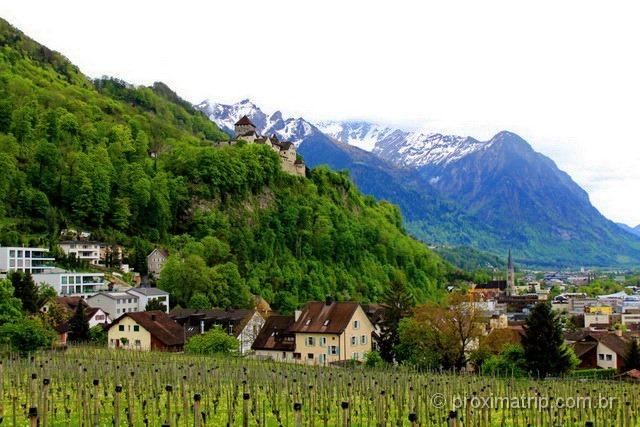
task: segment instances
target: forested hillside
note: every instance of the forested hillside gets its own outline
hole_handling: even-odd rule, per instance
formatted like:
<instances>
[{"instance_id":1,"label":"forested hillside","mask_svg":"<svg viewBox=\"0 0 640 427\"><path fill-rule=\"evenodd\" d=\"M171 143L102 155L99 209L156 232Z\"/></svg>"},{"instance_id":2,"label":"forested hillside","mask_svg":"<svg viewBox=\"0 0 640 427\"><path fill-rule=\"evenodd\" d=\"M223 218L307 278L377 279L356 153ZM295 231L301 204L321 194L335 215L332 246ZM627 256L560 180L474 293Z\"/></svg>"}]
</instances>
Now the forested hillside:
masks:
<instances>
[{"instance_id":1,"label":"forested hillside","mask_svg":"<svg viewBox=\"0 0 640 427\"><path fill-rule=\"evenodd\" d=\"M63 56L39 45L0 19L0 245L37 244L53 245L63 227L92 231L95 238L126 245L128 262L144 273L144 257L155 246L167 247L171 256L159 284L173 293L174 302L184 305L203 301L220 306L248 306L251 294L261 295L276 307L288 311L307 300L332 294L342 299L378 300L389 280L404 280L420 301L436 294L442 287L449 267L441 258L405 234L399 210L389 203L379 203L359 193L347 176L321 168L311 171L306 179L283 174L278 157L272 150L255 144L214 149L212 141L228 138L210 121L160 82L150 87L134 87L116 79L89 80Z\"/></svg>"}]
</instances>

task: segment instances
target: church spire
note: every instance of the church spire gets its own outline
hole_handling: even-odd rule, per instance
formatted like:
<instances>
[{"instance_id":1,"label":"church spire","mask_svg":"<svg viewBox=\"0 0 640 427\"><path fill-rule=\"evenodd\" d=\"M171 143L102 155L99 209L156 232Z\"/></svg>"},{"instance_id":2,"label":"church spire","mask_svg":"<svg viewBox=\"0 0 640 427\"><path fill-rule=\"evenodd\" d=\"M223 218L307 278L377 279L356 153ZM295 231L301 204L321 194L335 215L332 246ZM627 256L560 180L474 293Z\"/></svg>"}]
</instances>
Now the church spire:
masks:
<instances>
[{"instance_id":1,"label":"church spire","mask_svg":"<svg viewBox=\"0 0 640 427\"><path fill-rule=\"evenodd\" d=\"M515 296L517 293L515 285L515 271L512 259L511 249L510 248L508 253L507 274L507 287L506 292L508 296Z\"/></svg>"}]
</instances>

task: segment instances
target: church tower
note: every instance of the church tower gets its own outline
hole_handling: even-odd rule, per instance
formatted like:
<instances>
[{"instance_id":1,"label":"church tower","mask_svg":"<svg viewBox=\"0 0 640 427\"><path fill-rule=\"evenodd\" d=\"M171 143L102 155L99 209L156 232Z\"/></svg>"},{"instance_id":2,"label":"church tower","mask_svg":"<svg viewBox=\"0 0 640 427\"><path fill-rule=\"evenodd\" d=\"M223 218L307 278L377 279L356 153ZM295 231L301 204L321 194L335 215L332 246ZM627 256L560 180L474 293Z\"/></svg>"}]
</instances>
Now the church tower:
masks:
<instances>
[{"instance_id":1,"label":"church tower","mask_svg":"<svg viewBox=\"0 0 640 427\"><path fill-rule=\"evenodd\" d=\"M507 274L507 281L506 296L513 296L517 295L517 291L515 285L515 271L512 259L511 250L509 249L508 257Z\"/></svg>"}]
</instances>

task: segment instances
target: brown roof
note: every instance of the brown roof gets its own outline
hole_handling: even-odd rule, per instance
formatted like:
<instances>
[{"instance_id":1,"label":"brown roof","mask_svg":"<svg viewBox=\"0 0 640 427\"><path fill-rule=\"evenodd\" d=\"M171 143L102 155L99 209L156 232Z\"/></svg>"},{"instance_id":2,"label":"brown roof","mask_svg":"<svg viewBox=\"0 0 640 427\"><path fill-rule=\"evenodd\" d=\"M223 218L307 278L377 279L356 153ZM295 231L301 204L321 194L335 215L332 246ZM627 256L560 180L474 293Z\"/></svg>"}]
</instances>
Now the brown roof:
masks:
<instances>
[{"instance_id":1,"label":"brown roof","mask_svg":"<svg viewBox=\"0 0 640 427\"><path fill-rule=\"evenodd\" d=\"M359 306L358 302L332 302L329 304L317 301L308 303L296 322L289 328L289 332L300 333L320 333L341 334L345 329Z\"/></svg>"},{"instance_id":2,"label":"brown roof","mask_svg":"<svg viewBox=\"0 0 640 427\"><path fill-rule=\"evenodd\" d=\"M239 119L235 124L236 125L250 125L254 127L256 127L255 126L245 114L244 116Z\"/></svg>"},{"instance_id":3,"label":"brown roof","mask_svg":"<svg viewBox=\"0 0 640 427\"><path fill-rule=\"evenodd\" d=\"M478 284L472 289L485 290L492 289L501 290L505 290L507 286L507 281L505 280L493 280L483 284Z\"/></svg>"},{"instance_id":4,"label":"brown roof","mask_svg":"<svg viewBox=\"0 0 640 427\"><path fill-rule=\"evenodd\" d=\"M198 329L200 320L204 320L207 324L222 326L227 333L229 325L231 325L233 333L237 338L256 312L256 309L233 309L227 310L215 308L206 310L185 308L175 308L170 312L169 316L174 320L184 324L197 322Z\"/></svg>"},{"instance_id":5,"label":"brown roof","mask_svg":"<svg viewBox=\"0 0 640 427\"><path fill-rule=\"evenodd\" d=\"M585 354L597 347L597 342L593 341L589 341L585 342L576 342L572 344L573 349L577 357L580 358Z\"/></svg>"},{"instance_id":6,"label":"brown roof","mask_svg":"<svg viewBox=\"0 0 640 427\"><path fill-rule=\"evenodd\" d=\"M78 296L59 296L55 298L55 302L64 308L70 311L75 311L78 304L79 303L87 307L87 304L85 300Z\"/></svg>"},{"instance_id":7,"label":"brown roof","mask_svg":"<svg viewBox=\"0 0 640 427\"><path fill-rule=\"evenodd\" d=\"M604 345L613 351L618 355L624 357L627 352L629 343L628 339L619 336L614 333L605 331L582 331L575 333L565 334L565 340L571 341L575 341L574 348L576 348L576 344L582 344L591 342L596 343L598 342Z\"/></svg>"},{"instance_id":8,"label":"brown roof","mask_svg":"<svg viewBox=\"0 0 640 427\"><path fill-rule=\"evenodd\" d=\"M257 350L295 351L295 335L287 330L294 324L294 316L272 315L266 321L252 345L252 349Z\"/></svg>"},{"instance_id":9,"label":"brown roof","mask_svg":"<svg viewBox=\"0 0 640 427\"><path fill-rule=\"evenodd\" d=\"M147 311L143 312L131 312L123 314L110 325L109 328L113 327L119 323L119 321L125 317L130 317L157 339L167 346L176 346L183 345L185 340L184 330L179 324L174 321L165 313L161 311Z\"/></svg>"}]
</instances>

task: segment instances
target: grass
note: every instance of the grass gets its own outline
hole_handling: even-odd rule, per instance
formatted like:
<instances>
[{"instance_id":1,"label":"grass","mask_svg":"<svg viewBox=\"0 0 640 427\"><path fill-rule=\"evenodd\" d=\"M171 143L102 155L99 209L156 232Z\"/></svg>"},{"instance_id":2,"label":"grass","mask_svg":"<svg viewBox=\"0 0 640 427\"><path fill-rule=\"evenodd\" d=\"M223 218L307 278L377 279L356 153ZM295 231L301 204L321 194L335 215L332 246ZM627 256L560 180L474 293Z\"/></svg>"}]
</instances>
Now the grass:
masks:
<instances>
[{"instance_id":1,"label":"grass","mask_svg":"<svg viewBox=\"0 0 640 427\"><path fill-rule=\"evenodd\" d=\"M41 426L110 426L115 424L122 426L225 426L393 426L410 425L409 414L416 414L416 425L427 426L447 425L451 410L456 409L458 425L491 426L524 426L531 425L584 426L588 420L596 425L635 426L639 421L640 387L623 382L570 379L541 381L532 379L505 379L437 373L420 373L404 368L373 370L362 368L326 368L257 361L237 358L195 357L179 354L133 352L74 348L66 352L40 353L30 358L4 357L1 361L0 409L1 425L27 426L29 408L37 407ZM591 408L559 408L556 401L587 397L593 398ZM514 408L514 399L548 400L550 408ZM511 399L511 408L498 408L492 399ZM601 397L612 398L606 408L595 409ZM483 401L489 402L491 407L483 407ZM454 408L464 402L467 406Z\"/></svg>"}]
</instances>

